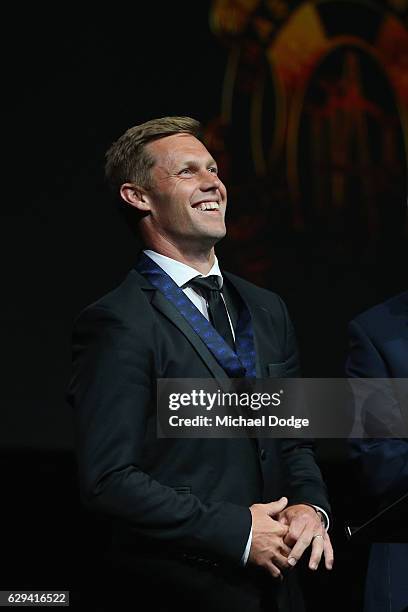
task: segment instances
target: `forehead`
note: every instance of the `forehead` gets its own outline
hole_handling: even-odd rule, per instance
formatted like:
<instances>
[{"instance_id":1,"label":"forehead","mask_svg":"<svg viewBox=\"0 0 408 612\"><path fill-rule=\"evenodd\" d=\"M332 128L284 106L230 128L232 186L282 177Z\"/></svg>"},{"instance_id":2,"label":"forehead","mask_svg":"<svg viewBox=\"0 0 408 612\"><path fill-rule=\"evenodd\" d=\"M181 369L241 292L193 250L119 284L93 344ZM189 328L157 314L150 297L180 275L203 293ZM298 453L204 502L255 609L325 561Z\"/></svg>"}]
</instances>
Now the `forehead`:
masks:
<instances>
[{"instance_id":1,"label":"forehead","mask_svg":"<svg viewBox=\"0 0 408 612\"><path fill-rule=\"evenodd\" d=\"M145 147L153 157L156 163L155 165L166 166L179 163L183 161L192 160L201 161L205 163L214 160L206 148L203 143L193 136L185 133L179 133L161 138L150 143Z\"/></svg>"}]
</instances>

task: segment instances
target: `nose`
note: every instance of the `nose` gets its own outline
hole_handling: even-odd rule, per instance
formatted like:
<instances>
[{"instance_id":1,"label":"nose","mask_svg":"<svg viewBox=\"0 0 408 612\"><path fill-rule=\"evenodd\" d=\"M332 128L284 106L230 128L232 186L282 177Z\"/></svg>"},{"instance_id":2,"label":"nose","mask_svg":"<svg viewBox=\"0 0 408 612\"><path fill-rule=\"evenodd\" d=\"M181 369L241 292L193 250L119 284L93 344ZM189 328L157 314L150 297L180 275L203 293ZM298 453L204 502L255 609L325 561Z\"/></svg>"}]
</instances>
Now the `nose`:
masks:
<instances>
[{"instance_id":1,"label":"nose","mask_svg":"<svg viewBox=\"0 0 408 612\"><path fill-rule=\"evenodd\" d=\"M217 174L212 173L208 171L205 171L202 176L201 187L202 191L208 191L212 190L219 189L221 182Z\"/></svg>"}]
</instances>

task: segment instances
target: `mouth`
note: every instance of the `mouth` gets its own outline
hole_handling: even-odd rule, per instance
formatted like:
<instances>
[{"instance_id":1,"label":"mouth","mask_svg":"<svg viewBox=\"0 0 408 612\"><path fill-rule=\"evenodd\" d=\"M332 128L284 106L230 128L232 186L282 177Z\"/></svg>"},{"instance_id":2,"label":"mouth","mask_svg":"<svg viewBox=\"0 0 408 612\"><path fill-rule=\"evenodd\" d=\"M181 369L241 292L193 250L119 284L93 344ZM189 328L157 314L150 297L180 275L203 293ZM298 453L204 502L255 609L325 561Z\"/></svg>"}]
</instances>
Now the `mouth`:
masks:
<instances>
[{"instance_id":1,"label":"mouth","mask_svg":"<svg viewBox=\"0 0 408 612\"><path fill-rule=\"evenodd\" d=\"M192 207L193 209L199 212L208 213L212 213L219 212L220 210L220 205L218 201L203 201L193 204Z\"/></svg>"}]
</instances>

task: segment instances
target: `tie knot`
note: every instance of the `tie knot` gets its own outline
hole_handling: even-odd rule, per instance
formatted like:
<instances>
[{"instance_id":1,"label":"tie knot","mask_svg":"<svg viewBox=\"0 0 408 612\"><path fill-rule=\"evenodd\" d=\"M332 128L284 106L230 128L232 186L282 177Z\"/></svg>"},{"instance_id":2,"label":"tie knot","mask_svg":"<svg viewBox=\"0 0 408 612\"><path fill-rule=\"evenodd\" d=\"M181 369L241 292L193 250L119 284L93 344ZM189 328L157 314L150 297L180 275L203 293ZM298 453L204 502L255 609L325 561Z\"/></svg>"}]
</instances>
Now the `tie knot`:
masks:
<instances>
[{"instance_id":1,"label":"tie knot","mask_svg":"<svg viewBox=\"0 0 408 612\"><path fill-rule=\"evenodd\" d=\"M211 275L204 278L200 277L193 279L188 284L194 288L198 288L205 292L210 291L216 291L220 292L221 290L219 284L217 275Z\"/></svg>"}]
</instances>

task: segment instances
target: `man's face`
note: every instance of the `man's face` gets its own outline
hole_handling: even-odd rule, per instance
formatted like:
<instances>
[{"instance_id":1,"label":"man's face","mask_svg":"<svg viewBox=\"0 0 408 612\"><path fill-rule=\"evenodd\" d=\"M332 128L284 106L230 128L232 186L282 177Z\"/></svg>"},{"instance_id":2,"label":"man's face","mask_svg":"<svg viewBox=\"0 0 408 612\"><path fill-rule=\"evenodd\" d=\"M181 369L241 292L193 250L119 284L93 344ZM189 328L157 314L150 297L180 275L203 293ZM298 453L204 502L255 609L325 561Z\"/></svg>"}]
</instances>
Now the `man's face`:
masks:
<instances>
[{"instance_id":1,"label":"man's face","mask_svg":"<svg viewBox=\"0 0 408 612\"><path fill-rule=\"evenodd\" d=\"M149 143L146 148L155 161L151 174L151 188L147 193L150 205L150 221L153 231L177 247L186 248L210 248L225 235L226 231L224 219L227 200L226 189L218 176L217 165L203 144L190 134L174 134Z\"/></svg>"}]
</instances>

